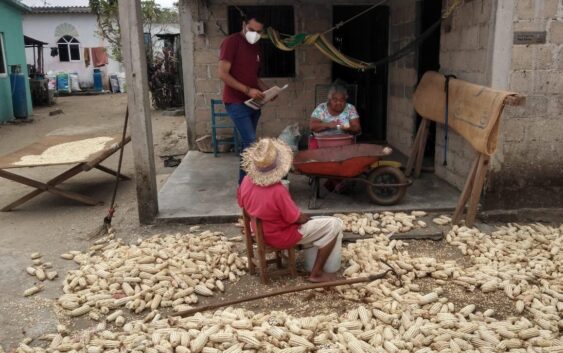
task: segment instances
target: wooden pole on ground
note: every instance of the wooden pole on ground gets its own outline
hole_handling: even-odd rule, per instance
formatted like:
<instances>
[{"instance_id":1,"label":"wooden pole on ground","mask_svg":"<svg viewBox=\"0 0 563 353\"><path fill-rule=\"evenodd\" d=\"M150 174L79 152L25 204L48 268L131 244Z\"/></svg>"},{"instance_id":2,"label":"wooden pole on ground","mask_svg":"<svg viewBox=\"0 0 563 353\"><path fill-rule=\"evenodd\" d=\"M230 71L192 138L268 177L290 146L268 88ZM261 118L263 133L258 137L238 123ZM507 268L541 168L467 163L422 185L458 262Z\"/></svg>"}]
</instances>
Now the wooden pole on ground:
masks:
<instances>
[{"instance_id":1,"label":"wooden pole on ground","mask_svg":"<svg viewBox=\"0 0 563 353\"><path fill-rule=\"evenodd\" d=\"M416 178L420 177L422 165L423 163L426 144L428 135L429 127L429 119L423 119L420 125L421 134L420 137L418 151L415 164L414 175Z\"/></svg>"},{"instance_id":2,"label":"wooden pole on ground","mask_svg":"<svg viewBox=\"0 0 563 353\"><path fill-rule=\"evenodd\" d=\"M478 154L475 159L470 170L469 174L461 194L458 200L458 202L452 218L452 224L458 224L464 211L466 205L471 193L474 182L475 176L477 170L478 162L481 156Z\"/></svg>"},{"instance_id":3,"label":"wooden pole on ground","mask_svg":"<svg viewBox=\"0 0 563 353\"><path fill-rule=\"evenodd\" d=\"M410 155L405 168L405 174L406 176L410 176L413 170L418 154L419 146L422 133L422 122L417 131L415 138L413 142L413 148Z\"/></svg>"},{"instance_id":4,"label":"wooden pole on ground","mask_svg":"<svg viewBox=\"0 0 563 353\"><path fill-rule=\"evenodd\" d=\"M479 159L475 173L473 184L473 186L469 200L466 218L465 222L468 227L472 227L476 218L477 210L478 205L488 168L489 159L490 157L484 154L479 154Z\"/></svg>"},{"instance_id":5,"label":"wooden pole on ground","mask_svg":"<svg viewBox=\"0 0 563 353\"><path fill-rule=\"evenodd\" d=\"M139 219L140 223L145 224L153 223L158 211L157 187L156 180L153 141L148 89L146 54L143 37L143 23L141 15L141 1L119 0L119 19L121 34L122 51L128 86L128 104L130 115L130 127L135 170L135 174Z\"/></svg>"}]
</instances>

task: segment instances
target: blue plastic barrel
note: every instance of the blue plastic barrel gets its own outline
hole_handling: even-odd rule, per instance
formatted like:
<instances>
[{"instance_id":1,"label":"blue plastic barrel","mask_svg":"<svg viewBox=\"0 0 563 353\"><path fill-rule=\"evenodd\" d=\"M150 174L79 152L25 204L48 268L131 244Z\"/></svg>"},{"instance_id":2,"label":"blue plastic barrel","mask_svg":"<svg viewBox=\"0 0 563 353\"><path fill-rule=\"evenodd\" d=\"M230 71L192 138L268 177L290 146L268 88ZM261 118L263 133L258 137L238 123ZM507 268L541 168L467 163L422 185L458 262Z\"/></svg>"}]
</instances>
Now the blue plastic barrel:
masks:
<instances>
[{"instance_id":1,"label":"blue plastic barrel","mask_svg":"<svg viewBox=\"0 0 563 353\"><path fill-rule=\"evenodd\" d=\"M25 83L26 78L19 65L14 65L11 72L10 77L10 81L12 93L12 100L14 117L22 119L28 117L27 102Z\"/></svg>"},{"instance_id":2,"label":"blue plastic barrel","mask_svg":"<svg viewBox=\"0 0 563 353\"><path fill-rule=\"evenodd\" d=\"M93 71L94 86L94 90L96 91L100 91L100 93L103 89L102 80L102 74L100 70L95 68Z\"/></svg>"}]
</instances>

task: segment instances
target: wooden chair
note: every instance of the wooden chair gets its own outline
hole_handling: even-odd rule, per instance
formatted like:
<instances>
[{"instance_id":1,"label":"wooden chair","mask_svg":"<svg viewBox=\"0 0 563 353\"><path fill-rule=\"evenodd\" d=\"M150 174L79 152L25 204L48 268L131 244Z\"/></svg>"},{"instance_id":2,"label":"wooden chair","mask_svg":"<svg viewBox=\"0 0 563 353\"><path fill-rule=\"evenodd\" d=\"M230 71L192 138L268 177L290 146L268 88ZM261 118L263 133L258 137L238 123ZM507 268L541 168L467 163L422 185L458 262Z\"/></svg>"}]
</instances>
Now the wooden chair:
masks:
<instances>
[{"instance_id":1,"label":"wooden chair","mask_svg":"<svg viewBox=\"0 0 563 353\"><path fill-rule=\"evenodd\" d=\"M273 248L265 244L263 234L262 221L254 217L255 225L255 234L253 237L250 225L251 218L243 209L244 231L244 236L247 250L248 262L248 267L250 274L255 274L258 268L260 275L260 279L263 284L268 284L270 281L270 274L290 274L291 277L297 277L295 247L286 250ZM277 270L269 273L267 267L271 264L277 264ZM275 253L275 257L267 260L266 256L271 253ZM284 258L287 263L287 268L282 267ZM254 251L254 245L256 245L257 254Z\"/></svg>"}]
</instances>

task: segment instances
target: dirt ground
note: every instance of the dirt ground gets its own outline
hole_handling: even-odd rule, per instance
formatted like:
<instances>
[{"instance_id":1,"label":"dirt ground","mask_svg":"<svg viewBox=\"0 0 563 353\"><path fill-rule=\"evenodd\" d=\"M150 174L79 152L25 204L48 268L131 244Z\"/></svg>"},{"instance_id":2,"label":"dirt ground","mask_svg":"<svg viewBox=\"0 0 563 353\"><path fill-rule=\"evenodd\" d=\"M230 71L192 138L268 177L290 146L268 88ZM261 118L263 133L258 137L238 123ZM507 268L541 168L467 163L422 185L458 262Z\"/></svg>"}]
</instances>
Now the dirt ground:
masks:
<instances>
[{"instance_id":1,"label":"dirt ground","mask_svg":"<svg viewBox=\"0 0 563 353\"><path fill-rule=\"evenodd\" d=\"M61 259L59 255L70 250L86 250L93 242L89 237L100 227L108 205L84 206L46 193L34 199L14 211L0 214L0 333L0 343L9 352L24 337L36 337L53 330L61 318L54 310L53 302L61 293L61 278L45 283L45 291L28 299L22 296L23 291L34 283L24 269L31 264L30 253L41 252L45 261L51 262L62 278L68 270L77 268L75 263ZM117 133L121 131L125 111L126 95L104 95L98 96L59 98L56 107L35 109L33 123L0 125L0 155L20 148L48 134ZM341 299L333 292L308 291L244 304L240 306L259 312L283 309L292 314L309 315L332 312L343 312L355 303ZM155 234L187 232L188 226L171 224L152 226L138 225L134 181L121 183L118 195L118 207L113 223L117 236L129 242ZM161 185L173 169L164 167L161 155L185 154L185 121L183 117L170 117L153 111L153 126L158 180ZM468 294L457 285L443 285L444 291L460 308L469 302L479 304L479 309L494 307L497 315L504 317L512 315L512 306L501 293L490 293L485 296L479 292ZM114 179L110 175L94 170L77 176L64 184L64 188L109 202ZM255 277L245 276L238 282L228 286L225 295L202 300L200 304L233 299L284 286L304 284L304 279L284 280L276 279L266 290ZM456 259L463 263L463 257L459 250L443 242L425 241L410 241L409 249L415 250L419 256L433 256L441 260ZM0 205L7 204L31 189L0 178ZM64 166L16 170L23 175L44 181L63 171ZM240 235L240 229L231 224L219 225L203 225L202 229L219 230L230 236ZM123 172L132 176L133 164L130 145L125 150ZM77 328L93 325L87 318L71 322ZM116 154L105 163L108 167L115 167L118 159ZM423 288L431 288L436 285L432 280L425 280L420 283ZM61 108L65 114L49 116L49 111Z\"/></svg>"},{"instance_id":2,"label":"dirt ground","mask_svg":"<svg viewBox=\"0 0 563 353\"><path fill-rule=\"evenodd\" d=\"M42 252L45 261L53 262L53 267L62 275L74 265L60 258L59 254L72 249L84 249L92 242L86 239L102 224L112 192L114 177L96 170L77 175L60 187L80 193L105 201L106 205L86 206L48 194L41 195L11 212L0 212L0 323L0 342L5 348L12 347L26 334L36 336L49 330L57 322L48 300L60 295L60 279L47 284L44 293L40 298L30 300L22 298L23 291L34 283L25 276L25 268L30 265L29 253ZM0 125L0 155L23 147L49 134L65 135L76 134L119 134L122 130L127 97L123 95L101 95L95 96L59 97L55 106L35 109L32 122L27 123ZM187 149L185 142L185 118L166 116L154 111L152 117L158 180L161 185L173 168L165 168L159 155L184 154ZM129 240L157 232L180 231L185 227L173 225L161 227L157 230L149 226L139 226L137 213L134 181L127 181L120 184L117 200L117 211L112 223L117 230L119 236ZM0 178L0 205L5 205L29 192L31 188ZM13 172L41 181L47 181L69 167L53 166L51 167L14 169ZM130 144L125 149L123 171L125 175L132 175L133 167L131 148ZM103 164L115 169L117 165L117 153ZM63 114L50 116L48 112L62 108Z\"/></svg>"}]
</instances>

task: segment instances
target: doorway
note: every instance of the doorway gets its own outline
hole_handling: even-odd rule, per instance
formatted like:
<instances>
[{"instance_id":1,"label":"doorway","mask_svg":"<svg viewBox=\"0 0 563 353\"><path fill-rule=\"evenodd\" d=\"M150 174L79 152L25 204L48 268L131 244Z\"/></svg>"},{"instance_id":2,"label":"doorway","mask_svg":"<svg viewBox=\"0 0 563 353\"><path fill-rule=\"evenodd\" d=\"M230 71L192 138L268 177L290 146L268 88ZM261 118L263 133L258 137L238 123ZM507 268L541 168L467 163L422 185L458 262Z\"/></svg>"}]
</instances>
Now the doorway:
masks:
<instances>
[{"instance_id":1,"label":"doorway","mask_svg":"<svg viewBox=\"0 0 563 353\"><path fill-rule=\"evenodd\" d=\"M440 65L439 61L440 51L440 26L420 45L418 56L418 82L422 77L426 71L440 71ZM421 8L420 29L420 35L441 18L442 2L433 0L422 0L420 4ZM434 165L436 138L436 123L431 121L424 156L424 165L433 167ZM418 114L416 124L417 129L422 119Z\"/></svg>"},{"instance_id":2,"label":"doorway","mask_svg":"<svg viewBox=\"0 0 563 353\"><path fill-rule=\"evenodd\" d=\"M361 71L345 67L336 63L332 63L332 80L340 79L351 85L356 85L355 104L359 114L362 132L358 139L365 142L386 143L388 69L386 64L380 66L375 70ZM333 32L333 43L341 52L351 57L368 62L373 62L388 56L389 8L384 6L379 6L348 23ZM352 17L367 9L369 6L349 6L339 5L333 7L333 21L335 25Z\"/></svg>"}]
</instances>

